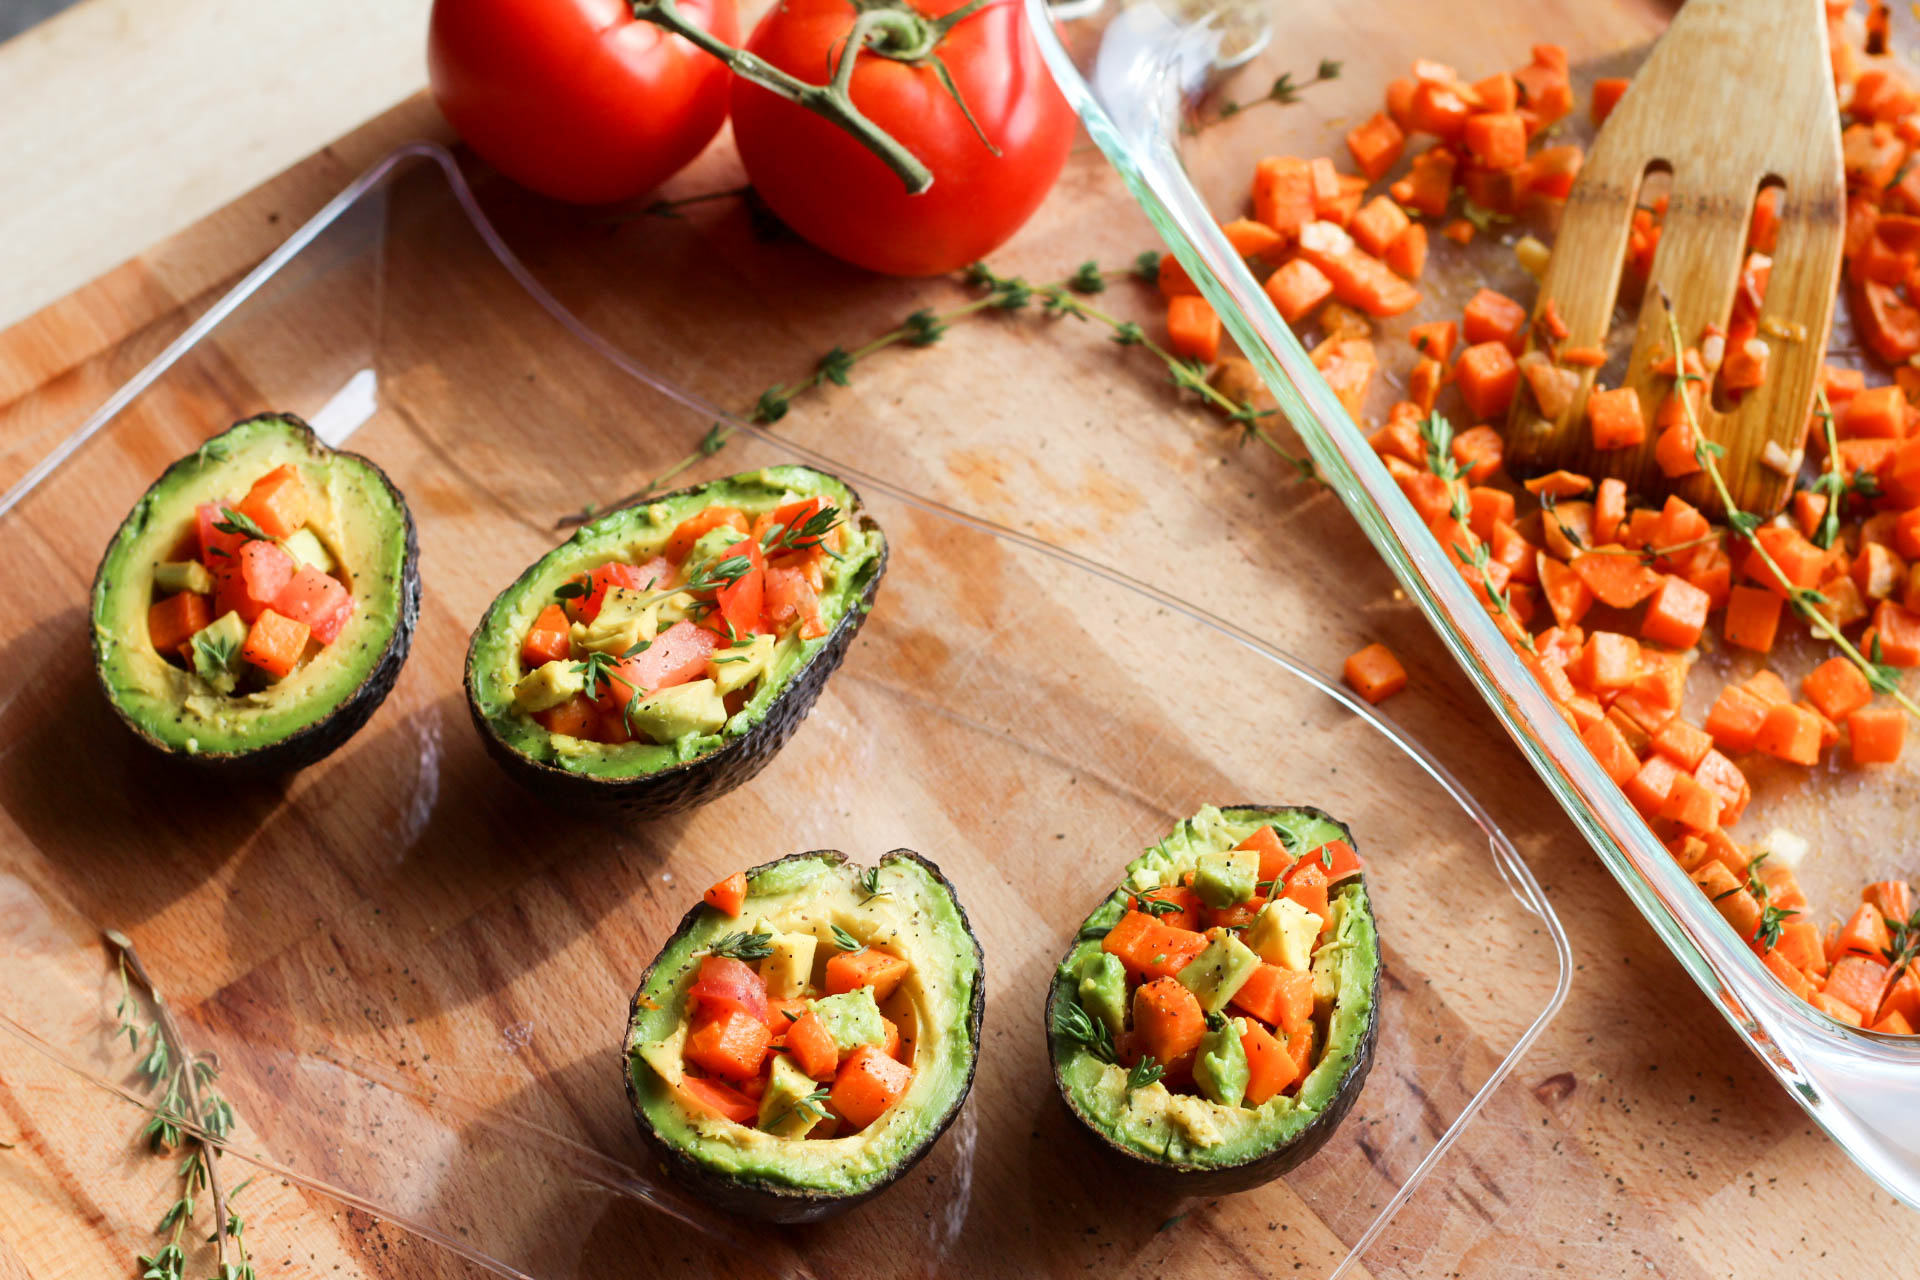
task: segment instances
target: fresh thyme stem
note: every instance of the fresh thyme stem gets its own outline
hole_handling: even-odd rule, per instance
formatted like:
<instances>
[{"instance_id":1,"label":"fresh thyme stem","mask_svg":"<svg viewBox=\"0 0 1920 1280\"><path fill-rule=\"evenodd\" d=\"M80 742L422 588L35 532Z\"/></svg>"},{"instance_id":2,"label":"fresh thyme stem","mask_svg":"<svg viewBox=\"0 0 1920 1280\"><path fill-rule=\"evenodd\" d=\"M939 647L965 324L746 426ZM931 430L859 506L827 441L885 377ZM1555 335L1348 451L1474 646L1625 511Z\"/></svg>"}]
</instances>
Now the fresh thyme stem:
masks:
<instances>
[{"instance_id":1,"label":"fresh thyme stem","mask_svg":"<svg viewBox=\"0 0 1920 1280\"><path fill-rule=\"evenodd\" d=\"M155 1259L146 1260L158 1274L176 1279L185 1263L180 1241L192 1215L194 1196L202 1180L212 1199L215 1221L213 1240L222 1275L228 1274L229 1207L217 1167L217 1149L202 1130L217 1130L219 1116L227 1112L224 1101L201 1092L203 1063L187 1050L187 1043L172 1010L129 937L110 928L103 935L118 954L123 984L122 1017L131 994L124 988L128 974L142 988L154 1013L153 1048L145 1061L172 1064L160 1112L147 1131L167 1146L184 1139L195 1148L183 1170L186 1191L169 1211L172 1230L167 1248ZM168 1106L175 1098L185 1101L184 1116ZM181 1118L194 1125L193 1133L176 1126ZM138 1032L128 1025L130 1037Z\"/></svg>"},{"instance_id":2,"label":"fresh thyme stem","mask_svg":"<svg viewBox=\"0 0 1920 1280\"><path fill-rule=\"evenodd\" d=\"M1753 551L1788 590L1787 597L1795 612L1817 632L1836 646L1862 673L1871 688L1884 692L1911 716L1920 720L1920 704L1916 704L1878 664L1868 659L1813 602L1808 588L1795 587L1765 546L1756 536L1759 518L1738 508L1716 462L1722 447L1705 440L1692 397L1686 393L1685 383L1702 379L1702 375L1687 372L1685 350L1671 302L1661 295L1674 352L1677 395L1693 436L1695 457L1707 474L1728 516L1729 526L1748 540Z\"/></svg>"},{"instance_id":3,"label":"fresh thyme stem","mask_svg":"<svg viewBox=\"0 0 1920 1280\"><path fill-rule=\"evenodd\" d=\"M1298 473L1299 478L1317 482L1318 478L1312 459L1291 453L1257 422L1256 418L1278 414L1278 409L1257 411L1224 395L1207 380L1203 370L1183 360L1145 335L1138 324L1123 321L1073 295L1064 284L1057 283L1036 289L1050 309L1083 317L1106 326L1123 345L1137 345L1159 358L1167 367L1175 385L1194 391L1235 420L1242 422L1247 434L1257 439Z\"/></svg>"}]
</instances>

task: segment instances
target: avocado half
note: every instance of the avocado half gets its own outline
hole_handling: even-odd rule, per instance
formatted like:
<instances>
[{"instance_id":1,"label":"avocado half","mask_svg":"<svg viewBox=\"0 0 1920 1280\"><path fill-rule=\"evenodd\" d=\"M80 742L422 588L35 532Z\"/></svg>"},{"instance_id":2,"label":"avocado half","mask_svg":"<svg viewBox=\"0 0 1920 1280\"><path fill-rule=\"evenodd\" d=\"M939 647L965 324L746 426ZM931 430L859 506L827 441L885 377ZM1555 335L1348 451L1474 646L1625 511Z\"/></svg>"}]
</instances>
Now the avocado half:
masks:
<instances>
[{"instance_id":1,"label":"avocado half","mask_svg":"<svg viewBox=\"0 0 1920 1280\"><path fill-rule=\"evenodd\" d=\"M1334 887L1332 902L1339 905L1333 940L1340 945L1337 992L1321 1057L1291 1097L1280 1094L1263 1105L1242 1133L1212 1148L1192 1144L1166 1121L1155 1128L1131 1124L1128 1109L1097 1088L1104 1065L1062 1033L1058 1019L1062 1002L1078 1002L1075 967L1126 910L1127 895L1117 888L1084 922L1050 983L1044 1014L1053 1078L1066 1106L1105 1153L1148 1183L1171 1193L1209 1195L1245 1190L1267 1183L1295 1168L1323 1145L1357 1101L1372 1063L1377 1037L1382 964L1371 904L1363 882L1356 879ZM1315 807L1241 804L1216 810L1235 843L1263 824L1274 823L1312 847L1342 839L1358 852L1349 828ZM1184 849L1210 847L1205 809L1126 866L1123 881L1145 866L1164 866Z\"/></svg>"},{"instance_id":2,"label":"avocado half","mask_svg":"<svg viewBox=\"0 0 1920 1280\"><path fill-rule=\"evenodd\" d=\"M465 685L470 713L491 755L527 790L560 808L591 807L640 818L663 816L702 805L749 780L768 764L805 718L867 617L886 566L888 545L877 524L861 510L857 491L830 474L799 466L776 466L666 493L601 516L529 567L494 600L473 634L467 657ZM779 680L766 680L720 733L687 740L679 748L645 742L610 745L557 737L513 704L514 683L523 675L521 640L559 586L613 558L641 563L655 555L681 521L715 503L738 507L751 518L791 500L818 496L843 512L851 538L839 561L829 560L820 603L828 634L798 643Z\"/></svg>"},{"instance_id":3,"label":"avocado half","mask_svg":"<svg viewBox=\"0 0 1920 1280\"><path fill-rule=\"evenodd\" d=\"M698 1199L723 1211L789 1225L817 1221L843 1213L880 1193L920 1161L951 1125L971 1089L977 1066L985 999L984 956L964 909L939 867L912 850L896 849L878 860L885 897L870 900L846 854L831 849L799 853L747 871L748 897L738 919L702 903L690 910L645 973L632 1001L623 1057L625 1086L641 1137L660 1164ZM872 1127L848 1138L783 1140L716 1117L695 1115L679 1103L671 1086L648 1060L648 1048L672 1037L704 949L721 935L751 928L756 919L801 904L816 905L836 923L857 929L862 916L879 908L891 923L918 936L898 945L919 974L935 978L925 996L927 1018L915 1027L914 1080L906 1095Z\"/></svg>"},{"instance_id":4,"label":"avocado half","mask_svg":"<svg viewBox=\"0 0 1920 1280\"><path fill-rule=\"evenodd\" d=\"M408 655L419 608L418 539L404 496L378 466L361 455L328 448L305 422L292 414L264 414L237 422L167 468L133 507L111 540L94 577L91 596L92 645L97 681L116 713L140 739L164 754L225 775L269 775L298 770L328 755L360 729L388 695ZM350 579L356 611L339 636L295 673L258 693L230 698L158 655L146 634L154 571L195 528L197 504L218 499L237 500L259 476L287 462L297 466L314 500L313 527Z\"/></svg>"}]
</instances>

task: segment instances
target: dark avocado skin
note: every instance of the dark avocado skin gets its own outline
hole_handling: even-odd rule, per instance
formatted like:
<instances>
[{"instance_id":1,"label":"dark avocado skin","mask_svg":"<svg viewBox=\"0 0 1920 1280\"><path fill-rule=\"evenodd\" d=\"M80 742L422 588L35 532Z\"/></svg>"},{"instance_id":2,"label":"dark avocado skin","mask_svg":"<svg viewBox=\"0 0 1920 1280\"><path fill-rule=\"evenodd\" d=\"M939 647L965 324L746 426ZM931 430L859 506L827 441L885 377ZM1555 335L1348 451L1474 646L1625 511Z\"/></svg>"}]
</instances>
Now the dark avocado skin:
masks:
<instances>
[{"instance_id":1,"label":"dark avocado skin","mask_svg":"<svg viewBox=\"0 0 1920 1280\"><path fill-rule=\"evenodd\" d=\"M865 592L852 603L820 650L792 676L761 722L744 734L707 754L637 778L609 778L566 770L526 757L495 735L474 690L474 647L492 625L498 597L474 632L467 657L465 683L469 713L490 755L527 791L556 808L571 811L587 810L639 821L664 817L699 807L746 783L765 767L793 735L842 661L871 608L887 566L890 544L884 541ZM694 493L707 486L693 486L649 497L651 503ZM879 527L864 513L858 519L863 531ZM859 494L848 486L847 491L857 507Z\"/></svg>"},{"instance_id":2,"label":"dark avocado skin","mask_svg":"<svg viewBox=\"0 0 1920 1280\"><path fill-rule=\"evenodd\" d=\"M1168 1194L1209 1196L1253 1189L1286 1174L1320 1150L1357 1101L1373 1062L1379 1025L1379 992L1384 960L1376 956L1372 979L1370 1012L1366 1028L1329 1105L1294 1138L1267 1153L1227 1167L1194 1166L1150 1157L1114 1140L1077 1108L1061 1077L1062 1062L1057 1037L1053 1034L1055 1005L1067 985L1057 977L1050 982L1043 1023L1056 1090L1070 1112L1107 1158L1145 1184ZM1349 845L1359 851L1349 828L1315 806L1236 804L1217 806L1224 812L1305 812L1341 828ZM1366 900L1370 915L1376 910L1370 893Z\"/></svg>"},{"instance_id":3,"label":"dark avocado skin","mask_svg":"<svg viewBox=\"0 0 1920 1280\"><path fill-rule=\"evenodd\" d=\"M288 774L319 762L359 731L390 693L407 658L418 616L421 590L417 530L405 497L381 468L363 455L328 448L302 419L290 413L266 413L238 421L228 430L261 420L279 420L304 435L308 448L317 456L344 458L364 467L387 489L404 521L405 547L397 624L384 654L362 683L328 715L280 739L242 752L185 752L172 747L151 735L139 722L126 713L107 686L97 636L92 641L96 681L112 709L137 737L159 753L205 773L231 778L255 778ZM191 465L193 453L173 462L149 490L162 484L177 469ZM89 596L97 595L106 560L104 555Z\"/></svg>"},{"instance_id":4,"label":"dark avocado skin","mask_svg":"<svg viewBox=\"0 0 1920 1280\"><path fill-rule=\"evenodd\" d=\"M936 864L910 849L897 849L881 857L879 865L909 860L923 867L946 891L974 947L977 978L965 1029L973 1049L966 1079L951 1106L917 1148L900 1160L885 1180L858 1194L830 1195L715 1171L668 1142L655 1130L640 1103L624 1051L620 1056L623 1081L641 1138L659 1165L697 1200L725 1212L786 1225L816 1222L844 1213L883 1192L927 1155L957 1117L971 1089L977 1070L986 988L984 955L963 905ZM837 850L818 850L792 855L749 869L748 879L783 862L798 859L824 860L843 865L848 856ZM642 976L629 1009L629 1026L640 1010L640 1003L659 957ZM669 942L687 932L700 920L703 907L698 904L685 915Z\"/></svg>"}]
</instances>

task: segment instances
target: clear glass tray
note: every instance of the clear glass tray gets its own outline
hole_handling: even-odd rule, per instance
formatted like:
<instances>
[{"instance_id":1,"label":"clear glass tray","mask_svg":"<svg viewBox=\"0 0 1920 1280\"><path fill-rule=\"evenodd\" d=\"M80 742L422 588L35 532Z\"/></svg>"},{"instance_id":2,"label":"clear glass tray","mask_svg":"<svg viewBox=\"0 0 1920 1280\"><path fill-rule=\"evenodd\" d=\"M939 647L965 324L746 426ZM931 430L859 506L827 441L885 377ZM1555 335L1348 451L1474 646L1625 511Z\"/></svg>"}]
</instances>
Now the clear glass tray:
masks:
<instances>
[{"instance_id":1,"label":"clear glass tray","mask_svg":"<svg viewBox=\"0 0 1920 1280\"><path fill-rule=\"evenodd\" d=\"M1786 993L1738 938L1657 841L1526 672L1220 230L1217 220L1241 214L1255 161L1266 154L1335 155L1346 169L1345 130L1380 107L1385 84L1424 56L1477 76L1524 63L1531 41L1556 41L1571 51L1579 107L1567 124L1576 139L1590 138L1584 85L1597 75L1630 74L1665 20L1666 8L1637 0L1607 0L1569 8L1483 2L1452 22L1428 22L1424 6L1399 23L1385 7L1358 14L1348 6L1241 3L1115 3L1089 6L1056 28L1040 0L1027 0L1046 55L1088 128L1274 394L1316 463L1549 787L1667 946L1789 1093L1873 1177L1909 1205L1920 1206L1920 1043L1846 1027ZM1817 913L1849 907L1864 882L1920 874L1911 833L1920 760L1911 752L1901 766L1865 777L1834 767L1807 786L1785 772L1762 778L1740 832L1750 839L1780 825L1817 838L1818 855L1801 873ZM1420 308L1385 325L1387 347L1414 322L1451 315L1480 283L1511 288L1523 279L1510 247L1526 226L1480 237L1464 252L1435 236ZM1345 60L1339 81L1310 89L1298 106L1260 106L1202 130L1191 128L1193 105L1224 83L1224 97L1257 98L1283 71L1305 80L1323 55ZM1794 679L1823 656L1809 643L1773 660ZM1374 416L1397 396L1391 356Z\"/></svg>"},{"instance_id":2,"label":"clear glass tray","mask_svg":"<svg viewBox=\"0 0 1920 1280\"><path fill-rule=\"evenodd\" d=\"M642 1259L694 1272L753 1263L779 1275L1209 1271L1222 1249L1277 1272L1435 1274L1481 1243L1452 1227L1453 1206L1494 1186L1519 1224L1563 1155L1525 1127L1468 1128L1566 996L1574 957L1534 877L1466 789L1387 721L1262 638L1277 621L1253 601L1230 623L1178 574L1181 545L1126 541L1146 515L1104 533L1116 554L1098 560L922 495L911 453L871 429L824 453L749 427L683 482L800 458L852 479L893 543L874 616L803 728L758 780L694 814L640 825L605 825L546 809L505 782L470 727L459 680L468 632L494 594L559 537L557 518L657 475L726 415L683 383L724 377L646 358L663 319L602 304L618 342L567 309L493 230L446 152L421 143L372 169L187 328L59 447L34 430L4 439L0 536L16 563L65 588L13 597L0 611L16 692L1 709L0 800L18 836L0 863L0 1078L21 1178L45 1178L48 1222L91 1224L11 1241L41 1280L123 1273L173 1195L171 1164L136 1149L145 1104L114 1014L121 986L100 931L129 934L242 1118L227 1146L227 1185L260 1174L239 1203L265 1273L433 1270L436 1247L506 1277L624 1276ZM619 1050L630 989L684 910L723 873L788 851L837 846L865 860L896 846L917 848L948 871L983 940L990 986L980 1075L963 1115L923 1166L872 1204L823 1227L745 1231L662 1183L644 1161L621 1088ZM1244 1195L1186 1204L1085 1175L1087 1154L1047 1076L1041 1008L1050 969L1127 858L1205 801L1312 802L1350 822L1370 865L1388 968L1376 1065L1355 1110L1321 1153L1283 1181ZM390 699L338 754L284 783L214 785L153 760L116 724L92 684L83 593L91 559L160 467L237 417L286 410L382 464L408 498L420 529L424 603L411 657Z\"/></svg>"}]
</instances>

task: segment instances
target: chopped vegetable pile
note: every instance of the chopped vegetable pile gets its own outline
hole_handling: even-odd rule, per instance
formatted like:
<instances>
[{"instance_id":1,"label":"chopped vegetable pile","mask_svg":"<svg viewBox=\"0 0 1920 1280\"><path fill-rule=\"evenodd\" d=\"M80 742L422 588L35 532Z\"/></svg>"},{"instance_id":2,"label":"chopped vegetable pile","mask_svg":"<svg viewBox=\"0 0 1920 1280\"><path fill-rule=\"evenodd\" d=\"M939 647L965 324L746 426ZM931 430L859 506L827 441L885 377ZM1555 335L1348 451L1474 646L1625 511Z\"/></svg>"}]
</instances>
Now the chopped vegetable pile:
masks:
<instances>
[{"instance_id":1,"label":"chopped vegetable pile","mask_svg":"<svg viewBox=\"0 0 1920 1280\"><path fill-rule=\"evenodd\" d=\"M521 646L525 674L514 687L515 704L553 734L614 745L639 739L669 744L688 732L714 733L751 698L758 683L773 667L777 642L789 635L811 640L827 633L820 606L825 561L844 541L842 513L815 497L786 504L751 521L740 509L713 505L685 520L672 532L660 554L639 565L615 559L566 582L534 621Z\"/></svg>"},{"instance_id":2,"label":"chopped vegetable pile","mask_svg":"<svg viewBox=\"0 0 1920 1280\"><path fill-rule=\"evenodd\" d=\"M1062 1029L1102 1059L1127 1068L1129 1090L1159 1082L1172 1094L1198 1095L1219 1106L1256 1108L1296 1089L1312 1069L1325 1040L1315 1021L1316 984L1330 985L1331 975L1313 964L1319 944L1333 925L1330 889L1363 873L1358 856L1343 839L1305 850L1278 826L1265 824L1232 848L1201 852L1177 882L1146 889L1123 885L1129 904L1079 974L1076 1004L1063 1005ZM1324 1007L1331 989L1319 993Z\"/></svg>"},{"instance_id":3,"label":"chopped vegetable pile","mask_svg":"<svg viewBox=\"0 0 1920 1280\"><path fill-rule=\"evenodd\" d=\"M1791 990L1843 1021L1890 1033L1912 1033L1914 921L1904 882L1874 884L1851 921L1822 940L1790 868L1728 835L1753 794L1743 762L1761 756L1809 769L1839 752L1855 768L1897 762L1918 706L1901 688L1902 670L1920 664L1920 374L1908 361L1920 351L1920 89L1886 66L1865 66L1843 23L1850 4L1828 0L1848 191L1845 284L1856 326L1873 354L1894 365L1889 386L1870 386L1863 370L1828 366L1804 450L1761 460L1798 483L1788 512L1769 521L1735 508L1720 471L1721 448L1700 433L1698 412L1711 390L1733 399L1765 381L1770 343L1807 339L1763 310L1778 216L1777 191L1759 192L1732 315L1686 342L1675 331L1657 368L1673 385L1649 423L1633 390L1594 388L1584 411L1598 451L1654 444L1666 476L1706 473L1729 513L1718 526L1684 499L1638 507L1621 481L1554 472L1516 486L1505 476L1502 426L1518 401L1553 419L1571 407L1584 370L1608 363L1604 351L1571 347L1550 298L1532 313L1522 301L1482 288L1453 319L1413 325L1405 394L1370 437L1376 452L1563 715L1726 919ZM1441 63L1421 62L1387 89L1385 107L1347 137L1357 176L1339 172L1332 158L1267 157L1255 168L1250 217L1225 226L1285 319L1320 330L1311 358L1356 419L1379 363L1371 318L1401 315L1417 304L1430 227L1463 244L1495 222L1553 209L1570 191L1582 149L1547 135L1576 105L1564 50L1540 44L1526 67L1470 83ZM1699 724L1686 719L1682 700L1701 649L1724 645L1766 655L1788 628L1804 628L1836 651L1793 689L1771 668L1725 684ZM1216 359L1219 324L1171 258L1160 269L1172 344L1191 360ZM1373 702L1405 686L1405 672L1377 644L1348 659L1346 681ZM1628 247L1628 279L1645 281L1660 239L1665 197L1638 209ZM1629 87L1620 79L1595 84L1591 115L1600 122ZM1529 235L1514 248L1537 278L1551 250ZM1433 137L1391 182L1413 135ZM1478 424L1456 431L1447 411Z\"/></svg>"},{"instance_id":4,"label":"chopped vegetable pile","mask_svg":"<svg viewBox=\"0 0 1920 1280\"><path fill-rule=\"evenodd\" d=\"M831 954L816 962L820 941L813 933L782 933L763 922L752 929L723 935L702 959L687 1000L682 1097L694 1108L789 1139L841 1137L873 1125L905 1094L912 1080L914 1043L882 1009L913 971L909 961L833 927ZM739 914L749 891L744 873L735 873L708 890L706 902L730 916Z\"/></svg>"},{"instance_id":5,"label":"chopped vegetable pile","mask_svg":"<svg viewBox=\"0 0 1920 1280\"><path fill-rule=\"evenodd\" d=\"M184 534L171 559L155 565L147 634L160 656L194 674L221 694L243 695L291 675L311 657L335 641L354 613L354 600L341 568L309 522L310 498L298 468L286 463L261 476L238 503L208 502L198 505L195 526Z\"/></svg>"}]
</instances>

